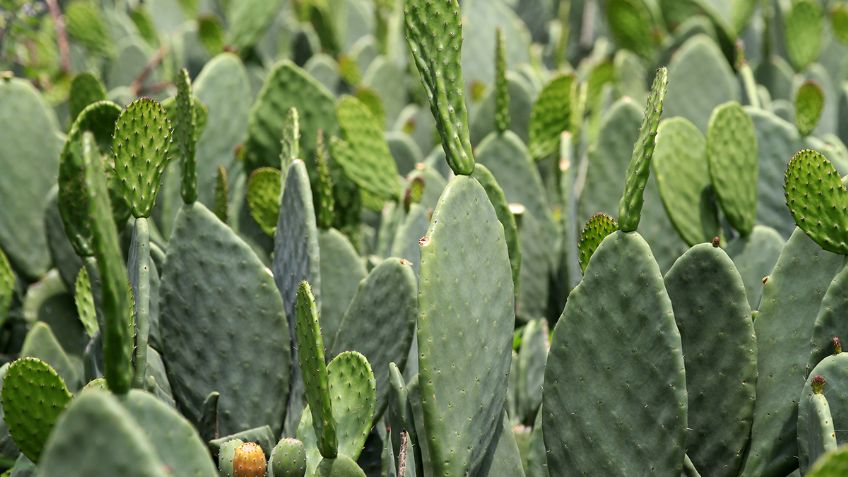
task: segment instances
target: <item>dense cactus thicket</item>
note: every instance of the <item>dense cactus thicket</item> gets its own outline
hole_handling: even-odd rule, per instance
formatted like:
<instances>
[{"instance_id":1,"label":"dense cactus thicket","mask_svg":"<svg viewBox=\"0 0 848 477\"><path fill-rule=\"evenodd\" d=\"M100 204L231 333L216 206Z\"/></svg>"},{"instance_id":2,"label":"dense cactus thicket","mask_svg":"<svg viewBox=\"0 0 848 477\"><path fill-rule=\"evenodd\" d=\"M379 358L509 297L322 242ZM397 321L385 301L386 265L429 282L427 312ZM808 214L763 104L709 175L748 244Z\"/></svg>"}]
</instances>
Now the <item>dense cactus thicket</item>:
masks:
<instances>
[{"instance_id":1,"label":"dense cactus thicket","mask_svg":"<svg viewBox=\"0 0 848 477\"><path fill-rule=\"evenodd\" d=\"M848 0L3 0L0 8L0 477L547 477L596 476L835 477L848 475L848 321L848 53Z\"/></svg>"}]
</instances>

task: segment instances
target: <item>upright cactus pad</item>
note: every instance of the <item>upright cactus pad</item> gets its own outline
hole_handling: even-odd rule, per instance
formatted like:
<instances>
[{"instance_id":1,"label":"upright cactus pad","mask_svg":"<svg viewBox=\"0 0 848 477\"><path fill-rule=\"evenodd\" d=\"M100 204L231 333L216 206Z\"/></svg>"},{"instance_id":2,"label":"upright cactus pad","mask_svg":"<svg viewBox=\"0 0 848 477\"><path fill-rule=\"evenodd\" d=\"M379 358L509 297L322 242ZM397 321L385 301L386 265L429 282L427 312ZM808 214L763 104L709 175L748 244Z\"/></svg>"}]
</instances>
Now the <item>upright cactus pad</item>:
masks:
<instances>
[{"instance_id":1,"label":"upright cactus pad","mask_svg":"<svg viewBox=\"0 0 848 477\"><path fill-rule=\"evenodd\" d=\"M338 442L336 434L336 425L332 411L332 403L329 391L328 376L324 355L324 347L315 300L308 282L303 281L298 288L295 308L297 321L296 332L298 344L299 362L305 388L306 399L312 414L312 420L319 450L324 457L333 458L338 454Z\"/></svg>"},{"instance_id":2,"label":"upright cactus pad","mask_svg":"<svg viewBox=\"0 0 848 477\"><path fill-rule=\"evenodd\" d=\"M235 449L233 461L233 477L266 477L266 465L265 455L261 447L255 443L251 442L246 442Z\"/></svg>"},{"instance_id":3,"label":"upright cactus pad","mask_svg":"<svg viewBox=\"0 0 848 477\"><path fill-rule=\"evenodd\" d=\"M117 182L124 199L135 217L149 217L160 186L160 179L168 162L168 152L171 145L171 125L164 108L157 102L147 99L141 99L132 103L121 114L115 126L113 149Z\"/></svg>"},{"instance_id":4,"label":"upright cactus pad","mask_svg":"<svg viewBox=\"0 0 848 477\"><path fill-rule=\"evenodd\" d=\"M102 83L92 74L88 72L84 72L75 76L71 83L68 101L69 113L72 122L83 109L94 102L101 101L106 99L106 90Z\"/></svg>"},{"instance_id":5,"label":"upright cactus pad","mask_svg":"<svg viewBox=\"0 0 848 477\"><path fill-rule=\"evenodd\" d=\"M13 362L6 373L3 383L2 392L3 417L18 448L33 462L39 462L44 446L59 416L71 400L71 395L63 381L47 363L35 358L23 358Z\"/></svg>"},{"instance_id":6,"label":"upright cactus pad","mask_svg":"<svg viewBox=\"0 0 848 477\"><path fill-rule=\"evenodd\" d=\"M681 475L685 451L685 430L687 426L687 401L683 354L680 337L662 277L648 245L638 234L617 232L605 238L595 253L581 282L572 292L556 327L545 373L542 410L543 431L549 469L572 469L574 473L590 475ZM651 353L639 352L651 348Z\"/></svg>"},{"instance_id":7,"label":"upright cactus pad","mask_svg":"<svg viewBox=\"0 0 848 477\"><path fill-rule=\"evenodd\" d=\"M4 252L0 248L0 323L5 322L14 295L16 278L7 257Z\"/></svg>"},{"instance_id":8,"label":"upright cactus pad","mask_svg":"<svg viewBox=\"0 0 848 477\"><path fill-rule=\"evenodd\" d=\"M621 230L626 232L635 231L638 226L643 203L643 194L649 177L651 160L654 150L657 131L663 110L663 103L668 85L668 72L664 67L657 70L647 102L644 117L637 141L634 146L632 158L628 166L625 187L619 206L619 226Z\"/></svg>"},{"instance_id":9,"label":"upright cactus pad","mask_svg":"<svg viewBox=\"0 0 848 477\"><path fill-rule=\"evenodd\" d=\"M176 98L176 119L173 124L174 132L174 139L182 161L182 182L181 193L185 203L193 203L197 198L197 178L195 152L198 128L191 82L186 69L181 69L177 76L176 83L178 92Z\"/></svg>"},{"instance_id":10,"label":"upright cactus pad","mask_svg":"<svg viewBox=\"0 0 848 477\"><path fill-rule=\"evenodd\" d=\"M827 453L833 451L837 448L837 442L831 410L824 392L827 382L823 376L814 373L809 378L799 403L798 421L799 468L804 476L818 458Z\"/></svg>"},{"instance_id":11,"label":"upright cactus pad","mask_svg":"<svg viewBox=\"0 0 848 477\"><path fill-rule=\"evenodd\" d=\"M441 477L465 474L472 471L482 458L502 417L511 357L510 348L514 317L512 274L502 228L484 190L475 179L458 176L449 183L437 205L427 235L421 239L421 263L419 288L418 346L423 422L433 474Z\"/></svg>"},{"instance_id":12,"label":"upright cactus pad","mask_svg":"<svg viewBox=\"0 0 848 477\"><path fill-rule=\"evenodd\" d=\"M282 186L280 170L272 167L261 167L251 172L247 185L247 202L251 216L267 235L273 236L280 213L280 207Z\"/></svg>"},{"instance_id":13,"label":"upright cactus pad","mask_svg":"<svg viewBox=\"0 0 848 477\"><path fill-rule=\"evenodd\" d=\"M375 416L376 406L376 382L370 365L366 358L360 353L346 351L335 357L327 367L328 372L329 394L333 408L333 417L336 424L339 454L355 459L359 458L360 454L363 450Z\"/></svg>"},{"instance_id":14,"label":"upright cactus pad","mask_svg":"<svg viewBox=\"0 0 848 477\"><path fill-rule=\"evenodd\" d=\"M788 58L796 70L800 71L816 60L821 52L824 26L823 13L819 3L813 0L797 0L792 3L784 18L784 37L786 41L786 50Z\"/></svg>"},{"instance_id":15,"label":"upright cactus pad","mask_svg":"<svg viewBox=\"0 0 848 477\"><path fill-rule=\"evenodd\" d=\"M345 456L339 456L338 458L332 459L324 459L319 465L315 474L316 477L366 477L365 473L357 464L354 460Z\"/></svg>"},{"instance_id":16,"label":"upright cactus pad","mask_svg":"<svg viewBox=\"0 0 848 477\"><path fill-rule=\"evenodd\" d=\"M597 213L583 226L578 245L579 257L579 262L583 273L588 266L590 259L605 237L615 232L618 228L617 222L611 217L603 213Z\"/></svg>"},{"instance_id":17,"label":"upright cactus pad","mask_svg":"<svg viewBox=\"0 0 848 477\"><path fill-rule=\"evenodd\" d=\"M563 74L549 81L542 90L534 103L529 124L529 139L528 148L531 156L536 160L540 160L558 151L559 147L560 134L565 130L571 130L571 103L576 81L574 76L569 74Z\"/></svg>"},{"instance_id":18,"label":"upright cactus pad","mask_svg":"<svg viewBox=\"0 0 848 477\"><path fill-rule=\"evenodd\" d=\"M833 165L819 152L812 150L801 150L793 157L786 171L785 184L786 203L797 225L812 239L826 250L844 255L848 253L848 192L843 185L840 177Z\"/></svg>"},{"instance_id":19,"label":"upright cactus pad","mask_svg":"<svg viewBox=\"0 0 848 477\"><path fill-rule=\"evenodd\" d=\"M304 477L307 469L306 464L306 455L303 443L296 439L290 438L282 438L273 449L270 459L271 470L273 477Z\"/></svg>"},{"instance_id":20,"label":"upright cactus pad","mask_svg":"<svg viewBox=\"0 0 848 477\"><path fill-rule=\"evenodd\" d=\"M518 296L521 265L521 250L519 240L519 232L516 219L507 200L503 190L492 173L483 164L476 164L475 169L472 175L483 187L493 206L500 222L504 229L504 234L507 245L513 276L514 289L516 296Z\"/></svg>"},{"instance_id":21,"label":"upright cactus pad","mask_svg":"<svg viewBox=\"0 0 848 477\"><path fill-rule=\"evenodd\" d=\"M797 89L795 97L795 123L799 133L803 136L807 136L811 134L818 124L823 112L825 101L824 91L815 81L806 81Z\"/></svg>"},{"instance_id":22,"label":"upright cactus pad","mask_svg":"<svg viewBox=\"0 0 848 477\"><path fill-rule=\"evenodd\" d=\"M757 198L757 191L756 187L759 171L756 134L752 120L738 103L732 102L721 105L714 110L709 122L707 134L707 154L709 166L709 172L714 189L725 215L732 226L743 236L751 233L756 220Z\"/></svg>"},{"instance_id":23,"label":"upright cactus pad","mask_svg":"<svg viewBox=\"0 0 848 477\"><path fill-rule=\"evenodd\" d=\"M458 0L409 0L404 4L404 18L406 29L406 38L431 106L441 138L447 161L455 174L469 175L473 171L474 159L469 133L468 118L464 95L465 86L461 63L463 37L461 11Z\"/></svg>"}]
</instances>

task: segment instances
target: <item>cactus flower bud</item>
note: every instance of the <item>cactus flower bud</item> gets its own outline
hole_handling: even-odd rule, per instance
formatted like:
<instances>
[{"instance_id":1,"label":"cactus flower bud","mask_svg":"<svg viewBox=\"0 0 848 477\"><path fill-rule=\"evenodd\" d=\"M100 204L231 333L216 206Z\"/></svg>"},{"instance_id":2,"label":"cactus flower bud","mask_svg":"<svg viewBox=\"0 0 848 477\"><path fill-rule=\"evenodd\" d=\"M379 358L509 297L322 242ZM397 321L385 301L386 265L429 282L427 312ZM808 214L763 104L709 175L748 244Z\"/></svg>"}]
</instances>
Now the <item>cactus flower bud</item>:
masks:
<instances>
[{"instance_id":1,"label":"cactus flower bud","mask_svg":"<svg viewBox=\"0 0 848 477\"><path fill-rule=\"evenodd\" d=\"M826 381L824 377L820 375L816 375L812 380L811 385L812 389L815 394L822 394L826 383Z\"/></svg>"},{"instance_id":2,"label":"cactus flower bud","mask_svg":"<svg viewBox=\"0 0 848 477\"><path fill-rule=\"evenodd\" d=\"M832 339L832 343L834 352L834 354L840 354L842 351L842 347L840 338L838 336L834 336Z\"/></svg>"}]
</instances>

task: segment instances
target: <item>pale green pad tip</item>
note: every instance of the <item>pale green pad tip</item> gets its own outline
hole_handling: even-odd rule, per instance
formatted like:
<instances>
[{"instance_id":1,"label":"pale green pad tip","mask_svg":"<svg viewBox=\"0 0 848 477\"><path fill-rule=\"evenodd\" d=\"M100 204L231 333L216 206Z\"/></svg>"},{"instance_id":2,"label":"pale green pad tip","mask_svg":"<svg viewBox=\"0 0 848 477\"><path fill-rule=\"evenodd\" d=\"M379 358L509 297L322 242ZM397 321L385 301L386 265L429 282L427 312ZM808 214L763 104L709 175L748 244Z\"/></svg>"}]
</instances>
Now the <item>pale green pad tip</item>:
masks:
<instances>
[{"instance_id":1,"label":"pale green pad tip","mask_svg":"<svg viewBox=\"0 0 848 477\"><path fill-rule=\"evenodd\" d=\"M813 150L801 150L793 157L787 168L785 179L785 189L786 203L796 223L807 235L824 249L839 254L848 255L848 192L843 185L840 177L833 165L820 153Z\"/></svg>"},{"instance_id":2,"label":"pale green pad tip","mask_svg":"<svg viewBox=\"0 0 848 477\"><path fill-rule=\"evenodd\" d=\"M603 213L597 213L591 217L584 226L578 243L579 261L583 273L588 266L590 259L605 237L618 230L618 224L613 218Z\"/></svg>"},{"instance_id":3,"label":"pale green pad tip","mask_svg":"<svg viewBox=\"0 0 848 477\"><path fill-rule=\"evenodd\" d=\"M231 439L221 444L218 453L218 463L219 473L221 477L234 477L233 464L236 449L240 447L244 442L240 439Z\"/></svg>"},{"instance_id":4,"label":"pale green pad tip","mask_svg":"<svg viewBox=\"0 0 848 477\"><path fill-rule=\"evenodd\" d=\"M192 86L186 69L181 69L177 76L176 83L177 87L176 106L176 119L173 124L175 140L182 160L183 172L181 191L184 203L193 203L197 198L197 181L195 153L196 149L197 129L197 122L192 91Z\"/></svg>"},{"instance_id":5,"label":"pale green pad tip","mask_svg":"<svg viewBox=\"0 0 848 477\"><path fill-rule=\"evenodd\" d=\"M817 59L822 49L824 24L823 13L818 1L808 0L795 0L785 15L784 22L784 37L786 41L786 54L796 70L800 71Z\"/></svg>"},{"instance_id":6,"label":"pale green pad tip","mask_svg":"<svg viewBox=\"0 0 848 477\"><path fill-rule=\"evenodd\" d=\"M272 451L270 459L270 465L273 477L304 477L307 469L306 464L306 455L304 445L301 441L291 438L284 438L278 442Z\"/></svg>"},{"instance_id":7,"label":"pale green pad tip","mask_svg":"<svg viewBox=\"0 0 848 477\"><path fill-rule=\"evenodd\" d=\"M304 281L299 286L295 305L296 327L300 366L305 388L306 399L312 414L313 425L317 438L317 444L322 456L332 458L338 454L338 443L336 433L336 424L333 417L328 380L328 374L324 356L324 346L318 319L318 314L314 296L308 282Z\"/></svg>"},{"instance_id":8,"label":"pale green pad tip","mask_svg":"<svg viewBox=\"0 0 848 477\"><path fill-rule=\"evenodd\" d=\"M13 362L9 367L3 382L2 394L3 418L16 445L32 462L39 462L42 451L58 417L71 399L71 395L61 378L47 363L35 358L23 358Z\"/></svg>"},{"instance_id":9,"label":"pale green pad tip","mask_svg":"<svg viewBox=\"0 0 848 477\"><path fill-rule=\"evenodd\" d=\"M163 343L162 352L175 399L186 416L195 423L200 420L202 406L210 392L216 391L221 394L218 402L220 434L227 435L268 424L277 433L282 422L290 383L289 378L291 359L289 334L282 302L267 268L245 242L201 203L182 206L176 220L162 273L160 293L160 331Z\"/></svg>"},{"instance_id":10,"label":"pale green pad tip","mask_svg":"<svg viewBox=\"0 0 848 477\"><path fill-rule=\"evenodd\" d=\"M474 159L469 133L468 117L464 96L465 85L461 66L462 34L462 12L457 0L407 0L404 6L404 17L407 41L430 102L431 109L439 131L448 164L456 174L467 175L473 173Z\"/></svg>"},{"instance_id":11,"label":"pale green pad tip","mask_svg":"<svg viewBox=\"0 0 848 477\"><path fill-rule=\"evenodd\" d=\"M757 185L759 170L757 137L752 120L739 103L729 102L718 107L712 112L707 131L707 153L710 177L716 194L727 219L734 228L743 236L750 234L756 221L757 197Z\"/></svg>"},{"instance_id":12,"label":"pale green pad tip","mask_svg":"<svg viewBox=\"0 0 848 477\"><path fill-rule=\"evenodd\" d=\"M756 344L750 307L746 298L744 283L733 262L721 248L706 243L694 246L678 259L665 276L665 285L672 303L675 318L681 337L686 373L688 408L687 453L697 469L710 470L711 475L733 477L738 475L749 438L753 418L757 375Z\"/></svg>"},{"instance_id":13,"label":"pale green pad tip","mask_svg":"<svg viewBox=\"0 0 848 477\"><path fill-rule=\"evenodd\" d=\"M530 155L536 160L540 160L555 153L559 150L560 134L565 130L570 130L571 112L571 104L575 79L572 74L558 76L546 84L540 93L533 106L531 113L529 127L529 140L528 147Z\"/></svg>"},{"instance_id":14,"label":"pale green pad tip","mask_svg":"<svg viewBox=\"0 0 848 477\"><path fill-rule=\"evenodd\" d=\"M662 276L648 245L639 234L616 232L605 239L597 249L581 282L571 293L562 315L556 326L545 372L542 412L543 431L549 469L570 469L577 475L681 475L687 423L687 400L683 353L680 338Z\"/></svg>"},{"instance_id":15,"label":"pale green pad tip","mask_svg":"<svg viewBox=\"0 0 848 477\"><path fill-rule=\"evenodd\" d=\"M501 422L511 358L510 353L515 316L511 267L502 227L483 187L473 178L457 175L446 187L433 214L428 234L421 241L421 262L419 288L418 342L423 433L426 437L434 475L441 476L465 475L479 464Z\"/></svg>"},{"instance_id":16,"label":"pale green pad tip","mask_svg":"<svg viewBox=\"0 0 848 477\"><path fill-rule=\"evenodd\" d=\"M0 324L4 323L11 305L15 289L16 278L7 257L4 252L0 248Z\"/></svg>"},{"instance_id":17,"label":"pale green pad tip","mask_svg":"<svg viewBox=\"0 0 848 477\"><path fill-rule=\"evenodd\" d=\"M334 158L343 169L347 177L361 188L382 199L393 200L399 196L400 185L396 163L390 152L384 136L382 125L363 102L351 96L344 96L338 102L336 109L337 118L340 130L349 146L351 154L334 154Z\"/></svg>"},{"instance_id":18,"label":"pale green pad tip","mask_svg":"<svg viewBox=\"0 0 848 477\"><path fill-rule=\"evenodd\" d=\"M666 67L658 68L647 102L644 117L628 168L626 177L625 188L619 206L619 225L621 230L626 232L635 231L639 224L643 201L643 194L649 177L651 160L654 150L657 131L663 110L663 104L668 85L668 72Z\"/></svg>"},{"instance_id":19,"label":"pale green pad tip","mask_svg":"<svg viewBox=\"0 0 848 477\"><path fill-rule=\"evenodd\" d=\"M36 476L41 477L104 477L108 476L141 477L160 477L167 472L164 465L157 456L155 448L140 429L133 418L123 407L117 399L107 392L92 390L81 394L73 400L57 422L55 429L48 440ZM97 432L92 432L92 423L97 423Z\"/></svg>"},{"instance_id":20,"label":"pale green pad tip","mask_svg":"<svg viewBox=\"0 0 848 477\"><path fill-rule=\"evenodd\" d=\"M93 234L93 245L101 282L103 311L105 326L103 333L103 348L105 375L110 390L118 394L126 393L130 387L132 374L133 320L132 313L133 307L127 272L120 246L115 223L111 214L112 210L108 194L103 167L91 133L84 133L82 137L82 152L85 174L85 187L88 199L88 212Z\"/></svg>"},{"instance_id":21,"label":"pale green pad tip","mask_svg":"<svg viewBox=\"0 0 848 477\"><path fill-rule=\"evenodd\" d=\"M706 139L693 123L682 117L675 117L661 122L657 132L656 145L652 161L652 168L656 178L660 196L670 219L681 238L690 246L709 241L720 234L717 207L710 189L711 184L706 153Z\"/></svg>"},{"instance_id":22,"label":"pale green pad tip","mask_svg":"<svg viewBox=\"0 0 848 477\"><path fill-rule=\"evenodd\" d=\"M267 235L273 236L275 231L280 210L282 185L281 180L281 171L275 168L263 167L252 171L247 186L247 202L251 216Z\"/></svg>"},{"instance_id":23,"label":"pale green pad tip","mask_svg":"<svg viewBox=\"0 0 848 477\"><path fill-rule=\"evenodd\" d=\"M75 281L74 294L74 299L78 315L89 337L93 337L99 328L99 325L97 321L96 310L89 277L86 268L82 267Z\"/></svg>"},{"instance_id":24,"label":"pale green pad tip","mask_svg":"<svg viewBox=\"0 0 848 477\"><path fill-rule=\"evenodd\" d=\"M825 394L814 392L810 385L811 381L820 375L811 372L806 383L799 402L797 434L799 455L799 465L802 475L806 475L810 468L817 459L828 452L835 450L838 444L834 428L835 424L827 398Z\"/></svg>"},{"instance_id":25,"label":"pale green pad tip","mask_svg":"<svg viewBox=\"0 0 848 477\"><path fill-rule=\"evenodd\" d=\"M356 460L362 451L371 428L375 413L376 405L376 382L370 365L365 357L357 352L346 351L335 357L328 366L329 393L332 404L332 410L338 436L338 453Z\"/></svg>"},{"instance_id":26,"label":"pale green pad tip","mask_svg":"<svg viewBox=\"0 0 848 477\"><path fill-rule=\"evenodd\" d=\"M796 93L795 102L795 121L797 129L802 136L810 135L816 127L821 117L824 107L825 99L823 90L818 84L812 81L805 81L799 88Z\"/></svg>"}]
</instances>

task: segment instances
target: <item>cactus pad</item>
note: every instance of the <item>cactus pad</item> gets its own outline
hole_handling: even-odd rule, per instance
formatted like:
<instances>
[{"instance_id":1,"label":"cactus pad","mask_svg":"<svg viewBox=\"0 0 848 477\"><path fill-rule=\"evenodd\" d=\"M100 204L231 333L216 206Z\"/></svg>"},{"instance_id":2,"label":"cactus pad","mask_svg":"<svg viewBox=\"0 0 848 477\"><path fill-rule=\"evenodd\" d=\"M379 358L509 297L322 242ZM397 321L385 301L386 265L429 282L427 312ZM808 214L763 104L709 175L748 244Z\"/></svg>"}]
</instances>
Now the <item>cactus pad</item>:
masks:
<instances>
[{"instance_id":1,"label":"cactus pad","mask_svg":"<svg viewBox=\"0 0 848 477\"><path fill-rule=\"evenodd\" d=\"M371 367L365 357L358 352L346 351L335 357L328 366L329 394L333 407L332 411L338 437L338 451L340 455L347 456L353 459L358 459L363 449L375 417L376 389L376 383Z\"/></svg>"},{"instance_id":2,"label":"cactus pad","mask_svg":"<svg viewBox=\"0 0 848 477\"><path fill-rule=\"evenodd\" d=\"M139 99L132 103L121 114L115 126L113 150L117 183L124 198L135 217L149 217L159 189L161 176L165 169L168 159L168 151L171 145L171 125L165 109L157 102L147 99Z\"/></svg>"},{"instance_id":3,"label":"cactus pad","mask_svg":"<svg viewBox=\"0 0 848 477\"><path fill-rule=\"evenodd\" d=\"M816 60L821 52L824 26L823 12L817 1L811 0L797 0L792 2L791 6L785 14L784 21L784 27L785 31L783 35L786 41L786 54L796 70L800 71Z\"/></svg>"},{"instance_id":4,"label":"cactus pad","mask_svg":"<svg viewBox=\"0 0 848 477\"><path fill-rule=\"evenodd\" d=\"M811 150L801 150L793 157L786 171L785 184L786 203L797 225L812 239L826 250L844 255L848 253L848 192L843 185L839 175L833 165L821 153Z\"/></svg>"},{"instance_id":5,"label":"cactus pad","mask_svg":"<svg viewBox=\"0 0 848 477\"><path fill-rule=\"evenodd\" d=\"M13 362L9 367L4 379L2 391L3 417L18 448L33 462L38 463L46 442L59 416L71 400L71 395L63 381L47 363L35 358L23 358Z\"/></svg>"},{"instance_id":6,"label":"cactus pad","mask_svg":"<svg viewBox=\"0 0 848 477\"><path fill-rule=\"evenodd\" d=\"M821 456L837 448L837 440L834 428L835 424L825 392L827 381L823 376L814 372L809 377L800 398L798 413L798 431L799 465L802 475L807 475L811 466Z\"/></svg>"},{"instance_id":7,"label":"cactus pad","mask_svg":"<svg viewBox=\"0 0 848 477\"><path fill-rule=\"evenodd\" d=\"M296 439L290 438L282 438L273 449L270 459L271 472L274 477L304 477L307 469L306 464L306 455L303 443Z\"/></svg>"},{"instance_id":8,"label":"cactus pad","mask_svg":"<svg viewBox=\"0 0 848 477\"><path fill-rule=\"evenodd\" d=\"M732 226L743 236L750 234L755 223L757 204L757 191L756 187L759 171L757 148L757 139L752 120L739 103L731 102L717 107L710 119L707 134L707 155L709 166L709 173L714 189L725 215Z\"/></svg>"},{"instance_id":9,"label":"cactus pad","mask_svg":"<svg viewBox=\"0 0 848 477\"><path fill-rule=\"evenodd\" d=\"M618 230L618 224L613 218L603 213L597 213L591 217L582 230L578 245L579 255L579 260L582 271L584 272L589 264L590 259L605 237Z\"/></svg>"},{"instance_id":10,"label":"cactus pad","mask_svg":"<svg viewBox=\"0 0 848 477\"><path fill-rule=\"evenodd\" d=\"M805 81L798 89L795 96L795 123L798 130L803 137L811 134L818 124L823 112L825 101L824 93L821 87L815 81Z\"/></svg>"},{"instance_id":11,"label":"cactus pad","mask_svg":"<svg viewBox=\"0 0 848 477\"><path fill-rule=\"evenodd\" d=\"M75 76L71 83L68 101L69 114L71 121L75 120L79 113L90 104L106 99L106 93L105 88L99 80L92 74L87 72L83 72Z\"/></svg>"},{"instance_id":12,"label":"cactus pad","mask_svg":"<svg viewBox=\"0 0 848 477\"><path fill-rule=\"evenodd\" d=\"M0 248L0 324L4 323L11 305L15 290L16 277L4 252Z\"/></svg>"},{"instance_id":13,"label":"cactus pad","mask_svg":"<svg viewBox=\"0 0 848 477\"><path fill-rule=\"evenodd\" d=\"M250 175L247 186L247 201L251 216L267 235L273 236L280 213L281 191L282 187L280 170L272 167L262 167L253 171Z\"/></svg>"},{"instance_id":14,"label":"cactus pad","mask_svg":"<svg viewBox=\"0 0 848 477\"><path fill-rule=\"evenodd\" d=\"M528 148L531 156L536 160L540 160L559 151L560 134L565 130L571 130L571 106L575 77L569 74L563 74L549 81L542 90L534 103L531 114L529 126L529 139Z\"/></svg>"},{"instance_id":15,"label":"cactus pad","mask_svg":"<svg viewBox=\"0 0 848 477\"><path fill-rule=\"evenodd\" d=\"M365 473L357 464L354 460L345 456L340 456L334 459L323 459L318 467L314 477L366 477Z\"/></svg>"}]
</instances>

